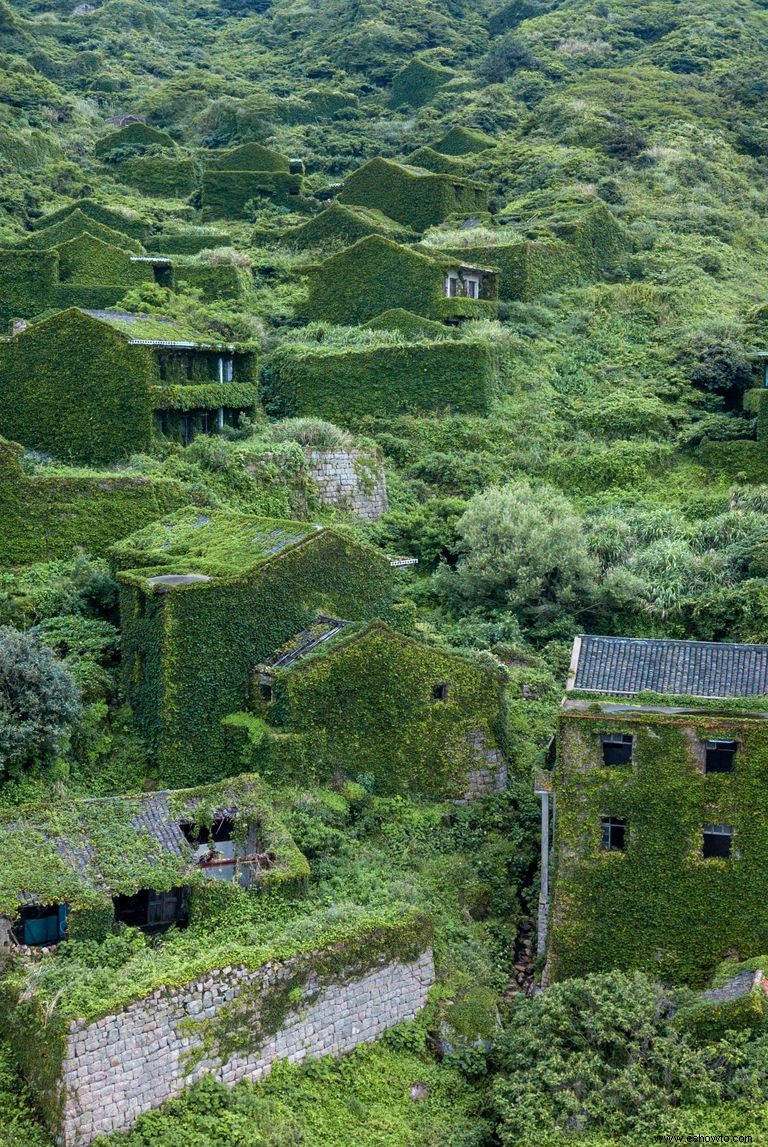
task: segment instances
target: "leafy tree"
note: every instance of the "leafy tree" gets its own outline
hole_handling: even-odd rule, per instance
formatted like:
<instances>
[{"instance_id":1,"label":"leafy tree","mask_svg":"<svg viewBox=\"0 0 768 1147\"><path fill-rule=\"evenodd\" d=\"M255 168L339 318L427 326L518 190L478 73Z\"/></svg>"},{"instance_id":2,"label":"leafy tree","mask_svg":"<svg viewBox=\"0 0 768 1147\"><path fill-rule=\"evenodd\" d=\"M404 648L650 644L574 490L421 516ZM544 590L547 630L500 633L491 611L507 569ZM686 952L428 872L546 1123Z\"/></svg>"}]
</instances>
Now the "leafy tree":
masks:
<instances>
[{"instance_id":1,"label":"leafy tree","mask_svg":"<svg viewBox=\"0 0 768 1147\"><path fill-rule=\"evenodd\" d=\"M602 1130L616 1136L654 1129L663 1110L682 1104L717 1100L721 1088L711 1072L706 1050L695 1049L669 1021L673 1005L665 989L642 975L613 972L556 984L533 999L517 1005L496 1049L499 1073L493 1092L500 1142L511 1147L566 1141L568 1134L588 1129Z\"/></svg>"},{"instance_id":2,"label":"leafy tree","mask_svg":"<svg viewBox=\"0 0 768 1147\"><path fill-rule=\"evenodd\" d=\"M545 623L585 610L597 588L598 564L590 553L583 523L565 496L547 485L532 487L528 482L519 482L502 488L492 488L473 497L457 525L460 557L455 573L449 576L441 569L441 585L467 605L489 611L505 608L512 609L526 624Z\"/></svg>"},{"instance_id":3,"label":"leafy tree","mask_svg":"<svg viewBox=\"0 0 768 1147\"><path fill-rule=\"evenodd\" d=\"M72 676L51 651L33 635L3 625L0 629L0 770L10 773L37 763L46 764L51 761L81 715L80 693Z\"/></svg>"}]
</instances>

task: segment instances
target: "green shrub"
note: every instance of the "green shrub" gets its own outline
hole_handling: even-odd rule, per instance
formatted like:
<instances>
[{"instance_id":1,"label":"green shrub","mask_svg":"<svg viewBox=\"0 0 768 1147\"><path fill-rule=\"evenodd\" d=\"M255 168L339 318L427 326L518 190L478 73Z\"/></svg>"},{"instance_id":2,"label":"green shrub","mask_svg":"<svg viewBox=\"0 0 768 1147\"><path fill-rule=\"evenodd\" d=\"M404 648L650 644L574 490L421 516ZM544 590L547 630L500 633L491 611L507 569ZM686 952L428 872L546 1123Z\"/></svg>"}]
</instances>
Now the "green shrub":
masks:
<instances>
[{"instance_id":1,"label":"green shrub","mask_svg":"<svg viewBox=\"0 0 768 1147\"><path fill-rule=\"evenodd\" d=\"M234 148L200 153L205 171L263 172L290 172L290 162L286 157L255 142L250 142Z\"/></svg>"},{"instance_id":2,"label":"green shrub","mask_svg":"<svg viewBox=\"0 0 768 1147\"><path fill-rule=\"evenodd\" d=\"M97 141L94 147L94 154L98 157L106 157L110 152L121 151L125 149L138 152L144 151L150 148L163 148L174 149L176 145L173 139L167 134L153 127L137 121L108 134Z\"/></svg>"},{"instance_id":3,"label":"green shrub","mask_svg":"<svg viewBox=\"0 0 768 1147\"><path fill-rule=\"evenodd\" d=\"M431 145L434 150L445 155L454 156L461 156L481 152L496 146L496 142L489 136L482 132L460 126L454 126L436 142Z\"/></svg>"}]
</instances>

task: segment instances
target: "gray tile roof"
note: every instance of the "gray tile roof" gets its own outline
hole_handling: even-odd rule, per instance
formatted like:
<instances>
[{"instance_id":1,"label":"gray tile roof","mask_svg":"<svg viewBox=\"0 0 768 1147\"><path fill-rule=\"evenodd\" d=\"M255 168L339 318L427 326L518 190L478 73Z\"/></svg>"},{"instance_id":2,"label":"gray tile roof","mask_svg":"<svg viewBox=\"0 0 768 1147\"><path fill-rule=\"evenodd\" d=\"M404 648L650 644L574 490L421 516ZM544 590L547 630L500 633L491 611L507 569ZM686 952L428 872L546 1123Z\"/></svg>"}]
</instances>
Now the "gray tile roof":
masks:
<instances>
[{"instance_id":1,"label":"gray tile roof","mask_svg":"<svg viewBox=\"0 0 768 1147\"><path fill-rule=\"evenodd\" d=\"M704 698L748 697L768 694L768 645L755 645L662 639L638 639L583 635L576 638L569 688L609 694L631 695L646 690L662 694L698 696Z\"/></svg>"}]
</instances>

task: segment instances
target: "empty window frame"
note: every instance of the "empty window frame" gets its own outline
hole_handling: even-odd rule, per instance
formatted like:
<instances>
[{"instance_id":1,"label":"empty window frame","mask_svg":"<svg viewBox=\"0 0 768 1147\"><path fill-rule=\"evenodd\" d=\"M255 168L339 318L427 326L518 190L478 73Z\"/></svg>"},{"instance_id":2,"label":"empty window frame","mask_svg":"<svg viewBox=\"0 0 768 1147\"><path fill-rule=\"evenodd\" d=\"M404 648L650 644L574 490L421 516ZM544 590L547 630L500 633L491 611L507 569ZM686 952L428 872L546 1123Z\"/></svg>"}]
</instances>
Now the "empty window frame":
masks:
<instances>
[{"instance_id":1,"label":"empty window frame","mask_svg":"<svg viewBox=\"0 0 768 1147\"><path fill-rule=\"evenodd\" d=\"M464 292L466 297L475 300L479 299L480 295L480 278L477 276L464 276Z\"/></svg>"},{"instance_id":2,"label":"empty window frame","mask_svg":"<svg viewBox=\"0 0 768 1147\"><path fill-rule=\"evenodd\" d=\"M459 292L459 276L455 272L451 272L446 276L445 283L445 298L454 298L458 296Z\"/></svg>"},{"instance_id":3,"label":"empty window frame","mask_svg":"<svg viewBox=\"0 0 768 1147\"><path fill-rule=\"evenodd\" d=\"M704 858L729 858L732 854L733 828L726 825L705 825L703 831L703 838L702 853Z\"/></svg>"},{"instance_id":4,"label":"empty window frame","mask_svg":"<svg viewBox=\"0 0 768 1147\"><path fill-rule=\"evenodd\" d=\"M625 819L609 816L601 816L601 828L602 832L600 848L604 851L625 851L627 823Z\"/></svg>"},{"instance_id":5,"label":"empty window frame","mask_svg":"<svg viewBox=\"0 0 768 1147\"><path fill-rule=\"evenodd\" d=\"M263 682L259 682L258 689L260 700L265 703L271 702L273 698L273 688L271 683L262 681Z\"/></svg>"},{"instance_id":6,"label":"empty window frame","mask_svg":"<svg viewBox=\"0 0 768 1147\"><path fill-rule=\"evenodd\" d=\"M633 736L624 734L603 734L600 739L604 765L620 765L629 763L632 758Z\"/></svg>"},{"instance_id":7,"label":"empty window frame","mask_svg":"<svg viewBox=\"0 0 768 1147\"><path fill-rule=\"evenodd\" d=\"M705 742L705 773L728 773L734 770L734 761L738 748L738 742L730 740L720 740L715 739Z\"/></svg>"},{"instance_id":8,"label":"empty window frame","mask_svg":"<svg viewBox=\"0 0 768 1147\"><path fill-rule=\"evenodd\" d=\"M434 685L432 691L432 698L436 701L446 701L448 697L449 689L448 683L441 682Z\"/></svg>"}]
</instances>

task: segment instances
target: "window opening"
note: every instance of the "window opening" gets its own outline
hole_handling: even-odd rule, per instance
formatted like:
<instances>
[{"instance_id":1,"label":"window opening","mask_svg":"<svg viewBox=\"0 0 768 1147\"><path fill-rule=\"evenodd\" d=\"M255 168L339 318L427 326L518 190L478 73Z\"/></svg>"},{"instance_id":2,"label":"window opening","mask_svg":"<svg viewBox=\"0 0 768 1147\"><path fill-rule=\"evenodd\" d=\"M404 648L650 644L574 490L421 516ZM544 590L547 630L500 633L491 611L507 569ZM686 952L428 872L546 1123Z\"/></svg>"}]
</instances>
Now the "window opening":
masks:
<instances>
[{"instance_id":1,"label":"window opening","mask_svg":"<svg viewBox=\"0 0 768 1147\"><path fill-rule=\"evenodd\" d=\"M732 853L733 830L730 826L722 825L705 825L703 832L703 858L729 858Z\"/></svg>"},{"instance_id":2,"label":"window opening","mask_svg":"<svg viewBox=\"0 0 768 1147\"><path fill-rule=\"evenodd\" d=\"M738 742L729 740L710 740L705 743L705 773L725 773L732 772L734 767L734 760L738 747Z\"/></svg>"},{"instance_id":3,"label":"window opening","mask_svg":"<svg viewBox=\"0 0 768 1147\"><path fill-rule=\"evenodd\" d=\"M446 701L448 697L449 687L447 683L441 682L433 686L432 693L433 700L438 701Z\"/></svg>"},{"instance_id":4,"label":"window opening","mask_svg":"<svg viewBox=\"0 0 768 1147\"><path fill-rule=\"evenodd\" d=\"M273 689L271 684L267 682L259 682L259 695L262 701L267 702L271 702L273 697Z\"/></svg>"},{"instance_id":5,"label":"window opening","mask_svg":"<svg viewBox=\"0 0 768 1147\"><path fill-rule=\"evenodd\" d=\"M626 846L626 831L627 823L625 819L608 816L601 817L602 837L600 846L602 850L611 851L624 851Z\"/></svg>"},{"instance_id":6,"label":"window opening","mask_svg":"<svg viewBox=\"0 0 768 1147\"><path fill-rule=\"evenodd\" d=\"M632 756L633 736L624 734L607 734L600 737L604 764L611 765L628 764L631 760Z\"/></svg>"}]
</instances>

